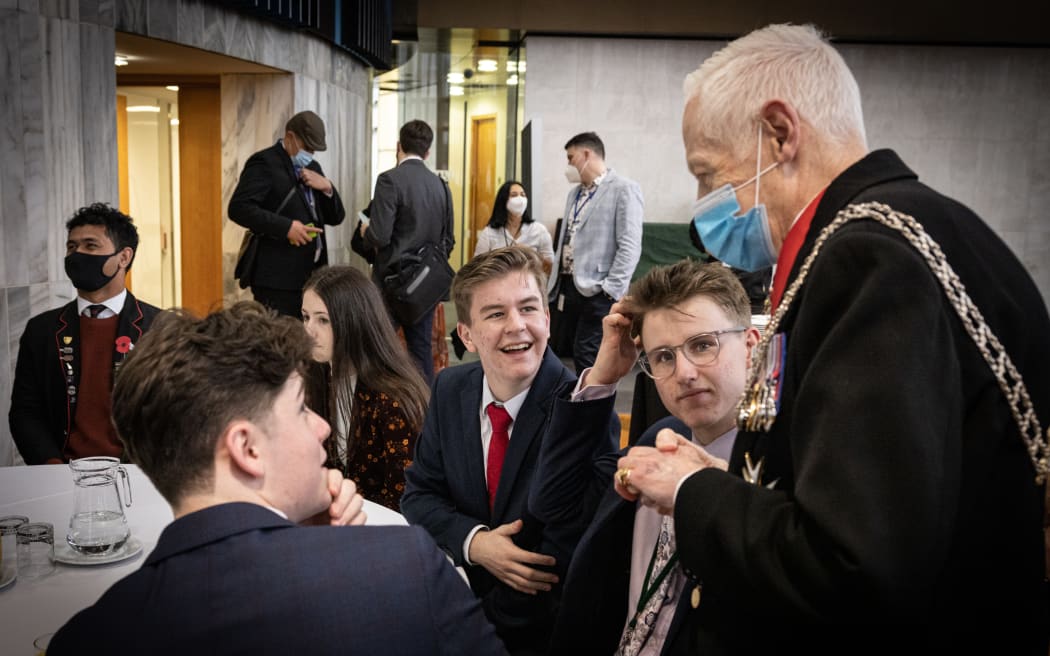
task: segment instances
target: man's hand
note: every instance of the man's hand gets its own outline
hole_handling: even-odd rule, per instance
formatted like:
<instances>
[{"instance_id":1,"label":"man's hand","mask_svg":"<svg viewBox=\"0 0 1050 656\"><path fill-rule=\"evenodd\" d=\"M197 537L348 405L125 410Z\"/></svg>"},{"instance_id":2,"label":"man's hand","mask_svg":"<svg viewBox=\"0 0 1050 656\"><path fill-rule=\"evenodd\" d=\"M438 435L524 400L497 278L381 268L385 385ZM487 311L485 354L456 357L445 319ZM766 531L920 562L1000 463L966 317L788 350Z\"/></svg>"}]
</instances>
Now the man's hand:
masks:
<instances>
[{"instance_id":1,"label":"man's hand","mask_svg":"<svg viewBox=\"0 0 1050 656\"><path fill-rule=\"evenodd\" d=\"M326 177L316 172L306 168L302 168L300 174L300 180L306 185L311 188L319 191L327 195L332 195L332 184Z\"/></svg>"},{"instance_id":2,"label":"man's hand","mask_svg":"<svg viewBox=\"0 0 1050 656\"><path fill-rule=\"evenodd\" d=\"M654 447L633 447L618 463L618 475L614 477L615 490L624 498L631 501L641 498L643 504L654 508L662 514L669 515L673 513L676 489L681 479L704 468L715 467L727 472L728 462L710 455L707 451L666 427L658 433ZM622 475L626 481L619 474L624 471L630 472Z\"/></svg>"},{"instance_id":3,"label":"man's hand","mask_svg":"<svg viewBox=\"0 0 1050 656\"><path fill-rule=\"evenodd\" d=\"M328 488L332 501L328 509L320 512L302 523L312 525L331 525L335 526L364 525L367 519L367 515L363 510L364 498L357 492L355 483L348 479L344 479L340 471L335 469L326 469Z\"/></svg>"},{"instance_id":4,"label":"man's hand","mask_svg":"<svg viewBox=\"0 0 1050 656\"><path fill-rule=\"evenodd\" d=\"M315 238L317 233L323 232L323 228L315 226L307 226L297 220L293 220L287 235L289 242L296 246L301 246L309 243Z\"/></svg>"},{"instance_id":5,"label":"man's hand","mask_svg":"<svg viewBox=\"0 0 1050 656\"><path fill-rule=\"evenodd\" d=\"M520 519L511 523L502 525L489 531L478 531L470 541L468 558L472 562L482 566L503 583L520 592L534 595L541 591L550 591L552 585L559 580L555 574L534 569L528 565L554 566L556 560L550 556L521 549L513 543L511 537L522 529L523 523Z\"/></svg>"},{"instance_id":6,"label":"man's hand","mask_svg":"<svg viewBox=\"0 0 1050 656\"><path fill-rule=\"evenodd\" d=\"M630 372L636 362L639 350L637 340L631 338L630 331L633 317L629 310L630 306L626 299L612 304L609 314L602 321L602 340L593 366L588 374L586 384L591 385L607 385L616 383Z\"/></svg>"}]
</instances>

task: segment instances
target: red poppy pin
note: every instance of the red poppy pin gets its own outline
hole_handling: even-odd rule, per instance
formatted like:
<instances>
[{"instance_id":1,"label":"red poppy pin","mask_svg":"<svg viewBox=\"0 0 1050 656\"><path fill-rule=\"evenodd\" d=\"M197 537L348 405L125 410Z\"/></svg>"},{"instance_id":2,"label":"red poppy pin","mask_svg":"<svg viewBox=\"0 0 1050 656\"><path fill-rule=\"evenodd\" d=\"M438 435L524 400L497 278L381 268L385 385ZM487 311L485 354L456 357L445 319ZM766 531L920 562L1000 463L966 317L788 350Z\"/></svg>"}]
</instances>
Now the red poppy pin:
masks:
<instances>
[{"instance_id":1,"label":"red poppy pin","mask_svg":"<svg viewBox=\"0 0 1050 656\"><path fill-rule=\"evenodd\" d=\"M115 343L117 352L125 355L134 348L134 346L131 340L128 336L121 336L116 339Z\"/></svg>"}]
</instances>

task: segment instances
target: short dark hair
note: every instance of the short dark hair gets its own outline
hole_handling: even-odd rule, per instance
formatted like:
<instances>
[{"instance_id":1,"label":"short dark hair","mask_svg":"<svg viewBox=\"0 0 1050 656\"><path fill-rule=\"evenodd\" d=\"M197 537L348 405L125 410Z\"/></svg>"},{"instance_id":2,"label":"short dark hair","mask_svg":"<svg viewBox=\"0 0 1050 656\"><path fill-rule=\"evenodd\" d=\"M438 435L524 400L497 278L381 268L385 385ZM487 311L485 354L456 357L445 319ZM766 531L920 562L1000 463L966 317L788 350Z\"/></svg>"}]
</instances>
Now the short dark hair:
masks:
<instances>
[{"instance_id":1,"label":"short dark hair","mask_svg":"<svg viewBox=\"0 0 1050 656\"><path fill-rule=\"evenodd\" d=\"M604 160L605 154L604 144L597 134L593 132L587 132L578 134L573 137L565 144L564 149L568 149L571 147L580 147L589 149L596 153Z\"/></svg>"},{"instance_id":2,"label":"short dark hair","mask_svg":"<svg viewBox=\"0 0 1050 656\"><path fill-rule=\"evenodd\" d=\"M275 398L294 372L304 373L313 346L300 320L279 316L255 301L243 301L201 319L180 310L163 311L131 351L116 376L112 399L113 423L131 461L139 465L168 502L175 505L190 492L207 489L214 482L214 454L219 439L230 422L240 419L260 421L268 417Z\"/></svg>"},{"instance_id":3,"label":"short dark hair","mask_svg":"<svg viewBox=\"0 0 1050 656\"><path fill-rule=\"evenodd\" d=\"M639 336L647 314L652 311L676 307L696 296L705 296L722 308L728 318L742 326L751 326L751 306L746 292L736 275L727 267L720 263L704 263L688 258L673 264L654 267L632 285L625 301L626 311L633 315L632 334Z\"/></svg>"},{"instance_id":4,"label":"short dark hair","mask_svg":"<svg viewBox=\"0 0 1050 656\"><path fill-rule=\"evenodd\" d=\"M425 157L430 148L433 141L433 132L430 126L425 122L416 118L404 124L401 128L399 134L399 141L403 152L421 157Z\"/></svg>"},{"instance_id":5,"label":"short dark hair","mask_svg":"<svg viewBox=\"0 0 1050 656\"><path fill-rule=\"evenodd\" d=\"M471 309L474 291L479 285L513 272L530 273L535 278L544 309L548 306L545 274L542 260L533 248L519 245L512 245L478 254L461 267L454 277L451 287L451 295L455 304L458 321L467 325L471 323Z\"/></svg>"},{"instance_id":6,"label":"short dark hair","mask_svg":"<svg viewBox=\"0 0 1050 656\"><path fill-rule=\"evenodd\" d=\"M117 209L105 203L97 202L79 209L66 223L67 233L78 227L89 225L103 226L107 236L113 243L118 252L126 248L131 248L133 252L132 263L139 243L138 233L131 217ZM126 269L131 269L131 261Z\"/></svg>"},{"instance_id":7,"label":"short dark hair","mask_svg":"<svg viewBox=\"0 0 1050 656\"><path fill-rule=\"evenodd\" d=\"M518 181L512 180L508 180L499 188L495 197L491 215L487 225L495 229L503 228L506 224L508 216L508 212L506 208L511 188L514 185L521 186L524 191L524 185ZM522 224L533 223L528 207L522 215Z\"/></svg>"}]
</instances>

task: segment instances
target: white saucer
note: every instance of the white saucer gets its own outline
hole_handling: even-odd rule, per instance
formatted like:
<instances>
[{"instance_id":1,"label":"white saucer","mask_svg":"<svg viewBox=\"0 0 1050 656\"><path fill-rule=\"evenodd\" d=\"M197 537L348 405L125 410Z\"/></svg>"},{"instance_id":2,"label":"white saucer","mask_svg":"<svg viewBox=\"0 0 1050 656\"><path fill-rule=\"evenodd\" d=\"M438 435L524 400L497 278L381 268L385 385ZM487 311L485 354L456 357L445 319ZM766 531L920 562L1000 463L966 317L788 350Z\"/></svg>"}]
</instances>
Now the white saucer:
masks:
<instances>
[{"instance_id":1,"label":"white saucer","mask_svg":"<svg viewBox=\"0 0 1050 656\"><path fill-rule=\"evenodd\" d=\"M14 565L8 566L8 563L5 563L0 574L0 589L2 589L14 582L17 578L17 567Z\"/></svg>"},{"instance_id":2,"label":"white saucer","mask_svg":"<svg viewBox=\"0 0 1050 656\"><path fill-rule=\"evenodd\" d=\"M96 565L114 563L133 557L142 550L142 542L131 536L120 549L108 555L96 556L81 554L73 550L68 544L63 542L55 545L55 561L66 564L75 565Z\"/></svg>"}]
</instances>

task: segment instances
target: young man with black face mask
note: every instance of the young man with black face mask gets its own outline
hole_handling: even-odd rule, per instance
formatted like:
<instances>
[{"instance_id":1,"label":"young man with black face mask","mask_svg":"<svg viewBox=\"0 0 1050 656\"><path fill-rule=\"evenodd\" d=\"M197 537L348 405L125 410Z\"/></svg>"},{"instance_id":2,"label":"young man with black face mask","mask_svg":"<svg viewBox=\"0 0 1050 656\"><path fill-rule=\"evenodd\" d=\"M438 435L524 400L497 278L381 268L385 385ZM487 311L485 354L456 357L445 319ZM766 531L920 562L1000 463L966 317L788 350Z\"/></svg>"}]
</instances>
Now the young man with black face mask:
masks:
<instances>
[{"instance_id":1,"label":"young man with black face mask","mask_svg":"<svg viewBox=\"0 0 1050 656\"><path fill-rule=\"evenodd\" d=\"M136 299L126 288L125 277L134 258L139 237L130 217L105 204L98 203L79 209L67 223L65 270L77 292L77 298L61 308L47 311L30 319L20 340L9 418L11 433L26 464L55 464L86 456L121 456L124 451L111 422L111 393L115 373L160 309Z\"/></svg>"}]
</instances>

